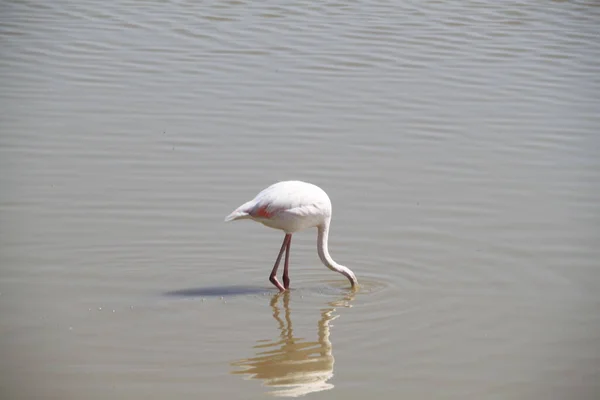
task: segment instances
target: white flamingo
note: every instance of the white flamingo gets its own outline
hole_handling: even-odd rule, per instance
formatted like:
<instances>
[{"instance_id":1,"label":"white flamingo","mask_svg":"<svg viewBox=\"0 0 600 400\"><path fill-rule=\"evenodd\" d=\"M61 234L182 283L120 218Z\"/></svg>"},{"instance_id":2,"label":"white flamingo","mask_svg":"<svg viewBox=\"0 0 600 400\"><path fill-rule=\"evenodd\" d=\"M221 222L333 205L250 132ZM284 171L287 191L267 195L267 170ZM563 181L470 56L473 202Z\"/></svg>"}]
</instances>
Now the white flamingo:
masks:
<instances>
[{"instance_id":1,"label":"white flamingo","mask_svg":"<svg viewBox=\"0 0 600 400\"><path fill-rule=\"evenodd\" d=\"M328 251L328 237L332 211L331 202L327 194L322 189L315 185L300 181L282 181L274 184L263 190L252 200L243 204L225 218L225 221L244 219L251 219L271 228L283 230L285 235L281 248L271 273L269 279L282 293L289 288L290 280L288 275L290 246L293 233L307 228L318 227L317 249L320 259L328 268L342 274L347 277L353 288L358 283L355 274L347 267L337 264L331 257ZM276 275L284 249L286 250L286 255L283 276L284 286L279 282Z\"/></svg>"}]
</instances>

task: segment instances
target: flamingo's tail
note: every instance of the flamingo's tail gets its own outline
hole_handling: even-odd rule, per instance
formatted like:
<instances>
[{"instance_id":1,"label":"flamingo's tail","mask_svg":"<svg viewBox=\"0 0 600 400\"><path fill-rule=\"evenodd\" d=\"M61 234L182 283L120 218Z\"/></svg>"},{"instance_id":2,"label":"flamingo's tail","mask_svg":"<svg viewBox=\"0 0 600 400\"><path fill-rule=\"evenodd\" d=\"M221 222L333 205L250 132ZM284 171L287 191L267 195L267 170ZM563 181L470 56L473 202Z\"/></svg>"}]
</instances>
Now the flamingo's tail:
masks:
<instances>
[{"instance_id":1,"label":"flamingo's tail","mask_svg":"<svg viewBox=\"0 0 600 400\"><path fill-rule=\"evenodd\" d=\"M251 202L248 202L235 210L230 214L226 217L224 221L226 222L243 219L248 219L252 218L249 213L249 209L248 204Z\"/></svg>"}]
</instances>

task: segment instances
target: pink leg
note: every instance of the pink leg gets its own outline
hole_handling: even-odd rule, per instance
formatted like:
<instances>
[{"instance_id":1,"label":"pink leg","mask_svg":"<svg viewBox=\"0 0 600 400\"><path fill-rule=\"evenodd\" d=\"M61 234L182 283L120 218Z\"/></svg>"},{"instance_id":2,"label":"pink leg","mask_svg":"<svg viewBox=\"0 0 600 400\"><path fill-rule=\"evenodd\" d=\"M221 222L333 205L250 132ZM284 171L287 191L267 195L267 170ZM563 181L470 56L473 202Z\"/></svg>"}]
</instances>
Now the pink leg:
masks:
<instances>
[{"instance_id":1,"label":"pink leg","mask_svg":"<svg viewBox=\"0 0 600 400\"><path fill-rule=\"evenodd\" d=\"M284 286L286 290L289 289L290 283L289 274L288 276L290 250L292 234L289 234L289 238L287 242L286 250L286 254L284 267L284 271L283 276Z\"/></svg>"},{"instance_id":2,"label":"pink leg","mask_svg":"<svg viewBox=\"0 0 600 400\"><path fill-rule=\"evenodd\" d=\"M291 234L286 234L283 241L281 248L269 278L270 282L274 284L280 291L284 293L285 289L278 280L276 276L279 264L280 263L283 252L287 247L288 242L291 238Z\"/></svg>"}]
</instances>

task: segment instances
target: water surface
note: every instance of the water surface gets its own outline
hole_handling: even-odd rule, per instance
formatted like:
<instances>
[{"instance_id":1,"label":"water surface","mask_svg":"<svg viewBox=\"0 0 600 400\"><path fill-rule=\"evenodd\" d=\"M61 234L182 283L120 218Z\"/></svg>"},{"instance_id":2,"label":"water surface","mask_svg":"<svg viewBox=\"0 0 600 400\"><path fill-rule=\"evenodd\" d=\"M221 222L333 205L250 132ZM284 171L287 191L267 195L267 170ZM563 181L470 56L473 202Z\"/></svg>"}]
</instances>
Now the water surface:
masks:
<instances>
[{"instance_id":1,"label":"water surface","mask_svg":"<svg viewBox=\"0 0 600 400\"><path fill-rule=\"evenodd\" d=\"M271 395L306 395L312 398L376 398L595 399L600 391L600 305L599 194L600 8L592 1L506 3L487 1L441 2L305 2L185 1L43 2L15 0L0 4L0 266L0 390L6 397L79 399L260 398ZM274 181L299 178L322 186L332 198L334 212L329 248L335 260L353 269L362 283L359 292L349 292L346 280L325 268L317 258L314 230L293 236L290 295L278 296L266 280L284 235L248 221L224 224L223 217Z\"/></svg>"}]
</instances>

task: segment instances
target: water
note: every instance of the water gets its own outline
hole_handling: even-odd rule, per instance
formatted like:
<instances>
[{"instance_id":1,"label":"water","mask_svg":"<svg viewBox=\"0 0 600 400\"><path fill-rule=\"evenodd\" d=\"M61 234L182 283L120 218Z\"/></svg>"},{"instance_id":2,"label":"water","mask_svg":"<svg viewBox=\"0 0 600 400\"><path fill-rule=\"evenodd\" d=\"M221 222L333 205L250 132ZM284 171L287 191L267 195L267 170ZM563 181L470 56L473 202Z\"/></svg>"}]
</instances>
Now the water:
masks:
<instances>
[{"instance_id":1,"label":"water","mask_svg":"<svg viewBox=\"0 0 600 400\"><path fill-rule=\"evenodd\" d=\"M0 390L6 399L53 398L70 399L259 398L308 394L311 398L378 398L595 399L600 391L600 306L599 193L600 9L595 2L324 2L89 2L4 1L0 6L1 79L0 158ZM350 293L346 279L327 270L317 258L314 231L294 235L291 262L292 293L277 297L267 278L284 235L252 222L222 223L224 216L272 182L299 178L322 186L331 196L334 211L330 247L333 258L356 272L362 289Z\"/></svg>"}]
</instances>

